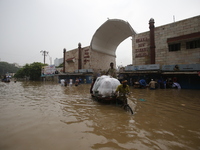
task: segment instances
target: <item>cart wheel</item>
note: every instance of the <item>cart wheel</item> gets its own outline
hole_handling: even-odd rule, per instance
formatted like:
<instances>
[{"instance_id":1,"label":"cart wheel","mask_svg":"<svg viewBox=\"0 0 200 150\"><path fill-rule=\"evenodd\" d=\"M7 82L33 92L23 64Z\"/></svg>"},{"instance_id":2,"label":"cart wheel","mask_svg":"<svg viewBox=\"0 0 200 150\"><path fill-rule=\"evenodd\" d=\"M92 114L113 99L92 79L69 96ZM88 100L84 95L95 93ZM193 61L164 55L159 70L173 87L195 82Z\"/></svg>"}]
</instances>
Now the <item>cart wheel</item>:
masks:
<instances>
[{"instance_id":1,"label":"cart wheel","mask_svg":"<svg viewBox=\"0 0 200 150\"><path fill-rule=\"evenodd\" d=\"M124 107L124 110L130 114L133 114L133 110L131 108L127 103Z\"/></svg>"}]
</instances>

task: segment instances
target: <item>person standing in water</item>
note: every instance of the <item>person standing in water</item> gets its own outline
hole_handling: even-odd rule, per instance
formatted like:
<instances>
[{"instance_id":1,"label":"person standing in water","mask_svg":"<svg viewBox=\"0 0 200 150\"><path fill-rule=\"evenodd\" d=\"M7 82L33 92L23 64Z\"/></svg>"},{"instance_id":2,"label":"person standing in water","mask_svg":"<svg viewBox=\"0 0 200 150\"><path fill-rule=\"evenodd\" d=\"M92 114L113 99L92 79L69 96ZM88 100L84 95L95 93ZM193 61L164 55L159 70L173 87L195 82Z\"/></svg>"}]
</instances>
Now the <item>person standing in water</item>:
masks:
<instances>
[{"instance_id":1,"label":"person standing in water","mask_svg":"<svg viewBox=\"0 0 200 150\"><path fill-rule=\"evenodd\" d=\"M157 82L152 79L151 80L149 83L149 88L152 89L156 89L156 86Z\"/></svg>"},{"instance_id":2,"label":"person standing in water","mask_svg":"<svg viewBox=\"0 0 200 150\"><path fill-rule=\"evenodd\" d=\"M111 77L116 78L117 76L117 72L115 68L114 67L114 63L112 61L110 64L110 67L107 72L106 75L110 75Z\"/></svg>"}]
</instances>

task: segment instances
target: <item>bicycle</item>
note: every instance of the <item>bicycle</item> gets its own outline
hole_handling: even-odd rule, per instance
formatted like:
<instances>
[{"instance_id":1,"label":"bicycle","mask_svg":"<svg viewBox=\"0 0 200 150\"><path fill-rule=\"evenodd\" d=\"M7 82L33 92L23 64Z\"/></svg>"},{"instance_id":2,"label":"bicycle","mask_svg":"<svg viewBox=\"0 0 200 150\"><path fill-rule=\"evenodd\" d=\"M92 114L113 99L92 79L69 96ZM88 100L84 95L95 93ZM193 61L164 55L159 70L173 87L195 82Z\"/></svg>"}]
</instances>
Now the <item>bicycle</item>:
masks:
<instances>
[{"instance_id":1,"label":"bicycle","mask_svg":"<svg viewBox=\"0 0 200 150\"><path fill-rule=\"evenodd\" d=\"M128 101L127 98L127 94L121 94L121 95L117 97L117 104L121 102L122 106L123 109L130 114L133 114L133 110L132 109L127 102Z\"/></svg>"}]
</instances>

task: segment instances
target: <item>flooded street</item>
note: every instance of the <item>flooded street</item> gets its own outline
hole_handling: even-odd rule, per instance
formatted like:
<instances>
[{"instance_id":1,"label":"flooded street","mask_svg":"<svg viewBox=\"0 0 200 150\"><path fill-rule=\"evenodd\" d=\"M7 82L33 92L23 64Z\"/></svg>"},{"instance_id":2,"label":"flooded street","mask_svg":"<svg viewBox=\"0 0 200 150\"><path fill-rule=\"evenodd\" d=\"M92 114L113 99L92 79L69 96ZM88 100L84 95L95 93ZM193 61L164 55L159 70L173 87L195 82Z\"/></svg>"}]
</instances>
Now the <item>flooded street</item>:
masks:
<instances>
[{"instance_id":1,"label":"flooded street","mask_svg":"<svg viewBox=\"0 0 200 150\"><path fill-rule=\"evenodd\" d=\"M97 149L100 150L178 150L195 150L200 149L200 90L195 90L159 89L155 90L143 89L135 89L131 87L132 93L128 101L134 112L134 115L129 115L119 107L114 105L106 105L93 101L89 93L90 85L84 84L77 86L65 87L53 82L15 82L6 83L0 82L0 150L89 150Z\"/></svg>"}]
</instances>

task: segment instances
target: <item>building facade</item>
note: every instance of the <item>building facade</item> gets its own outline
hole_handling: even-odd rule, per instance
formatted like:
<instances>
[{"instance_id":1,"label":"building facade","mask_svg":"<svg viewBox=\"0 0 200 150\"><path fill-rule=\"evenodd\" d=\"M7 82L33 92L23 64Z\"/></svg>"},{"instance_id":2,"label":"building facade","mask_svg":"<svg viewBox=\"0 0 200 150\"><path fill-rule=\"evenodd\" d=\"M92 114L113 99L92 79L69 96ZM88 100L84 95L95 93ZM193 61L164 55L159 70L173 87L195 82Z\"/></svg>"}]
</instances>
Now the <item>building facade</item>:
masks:
<instances>
[{"instance_id":1,"label":"building facade","mask_svg":"<svg viewBox=\"0 0 200 150\"><path fill-rule=\"evenodd\" d=\"M200 89L200 41L200 16L196 16L191 18L165 25L157 27L154 26L154 19L150 19L149 23L149 27L150 31L133 35L132 46L132 52L133 56L132 60L133 64L125 67L124 76L129 80L137 81L143 78L149 82L152 78L156 80L165 81L166 79L171 80L174 78L178 78L178 82L182 85L183 88L187 88Z\"/></svg>"},{"instance_id":2,"label":"building facade","mask_svg":"<svg viewBox=\"0 0 200 150\"><path fill-rule=\"evenodd\" d=\"M199 75L200 67L200 16L196 16L188 19L157 27L154 26L154 19L150 19L149 24L149 31L137 34L134 31L128 23L121 20L114 19L112 20L108 20L97 30L92 39L90 46L84 47L79 43L77 48L69 51L64 49L63 54L63 72L67 74L72 74L75 76L80 76L83 78L86 76L96 76L106 72L109 68L110 61L116 65L116 59L115 52L118 45L125 39L131 35L132 37L132 65L126 66L124 70L120 72L120 78L126 78L132 86L133 81L146 77L147 83L151 78L164 80L170 78L178 77L179 81L184 88L195 88L200 89L200 79Z\"/></svg>"},{"instance_id":3,"label":"building facade","mask_svg":"<svg viewBox=\"0 0 200 150\"><path fill-rule=\"evenodd\" d=\"M64 60L65 65L64 65L66 74L67 73L76 73L81 72L88 73L86 72L99 73L104 72L109 69L109 66L110 62L114 62L115 64L115 56L110 55L95 51L90 48L90 46L86 46L88 47L79 47L75 49L69 51L65 51L64 54L65 62Z\"/></svg>"},{"instance_id":4,"label":"building facade","mask_svg":"<svg viewBox=\"0 0 200 150\"><path fill-rule=\"evenodd\" d=\"M133 57L132 59L133 65L140 65L151 64L151 46L155 46L155 64L165 65L184 64L195 64L200 63L200 16L196 16L196 17L191 18L165 25L157 27L154 28L154 45L150 45L151 37L151 28L150 31L138 34L135 34L132 41L133 51L132 50ZM151 20L150 21L149 25L153 21L153 25L155 20Z\"/></svg>"},{"instance_id":5,"label":"building facade","mask_svg":"<svg viewBox=\"0 0 200 150\"><path fill-rule=\"evenodd\" d=\"M118 19L109 19L99 27L94 34L91 40L90 46L84 47L82 48L80 43L78 44L78 48L68 51L64 50L64 72L79 72L86 71L87 73L87 69L93 70L93 73L96 74L105 73L110 67L110 63L112 62L114 63L114 67L116 67L116 50L119 44L127 38L135 34L135 32L132 28L128 22Z\"/></svg>"}]
</instances>

